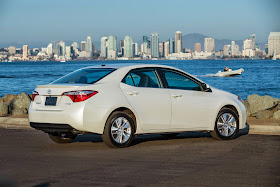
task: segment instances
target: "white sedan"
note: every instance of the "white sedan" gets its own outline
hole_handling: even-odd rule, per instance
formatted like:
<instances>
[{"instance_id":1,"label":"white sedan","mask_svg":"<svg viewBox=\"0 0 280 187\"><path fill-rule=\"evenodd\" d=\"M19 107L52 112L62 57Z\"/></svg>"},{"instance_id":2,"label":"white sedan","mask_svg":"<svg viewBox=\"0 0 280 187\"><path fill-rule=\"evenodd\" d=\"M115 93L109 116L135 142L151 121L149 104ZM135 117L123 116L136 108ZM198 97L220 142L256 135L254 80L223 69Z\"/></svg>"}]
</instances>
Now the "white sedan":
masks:
<instances>
[{"instance_id":1,"label":"white sedan","mask_svg":"<svg viewBox=\"0 0 280 187\"><path fill-rule=\"evenodd\" d=\"M104 142L110 147L127 147L131 142L135 135L150 133L157 133L167 136L176 136L179 132L196 131L201 131L210 132L213 138L223 140L233 139L237 134L240 129L245 128L246 117L246 110L239 97L230 93L211 87L202 81L191 75L181 70L169 66L144 64L116 64L114 65L105 65L83 68L73 72L47 85L38 85L34 91L29 111L29 119L31 127L48 133L51 139L58 143L68 143L73 141L78 134L92 133L101 134Z\"/></svg>"}]
</instances>

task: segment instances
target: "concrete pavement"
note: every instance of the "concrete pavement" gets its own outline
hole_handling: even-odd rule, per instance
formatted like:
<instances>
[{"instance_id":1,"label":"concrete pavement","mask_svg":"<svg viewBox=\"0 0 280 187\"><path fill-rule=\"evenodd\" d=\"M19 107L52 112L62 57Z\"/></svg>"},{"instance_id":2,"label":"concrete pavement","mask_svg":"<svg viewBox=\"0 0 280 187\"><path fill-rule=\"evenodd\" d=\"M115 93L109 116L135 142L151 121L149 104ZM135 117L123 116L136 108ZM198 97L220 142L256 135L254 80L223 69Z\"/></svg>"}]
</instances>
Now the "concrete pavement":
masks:
<instances>
[{"instance_id":1,"label":"concrete pavement","mask_svg":"<svg viewBox=\"0 0 280 187\"><path fill-rule=\"evenodd\" d=\"M228 141L218 141L213 139L206 133L183 133L173 139L166 139L158 135L147 135L136 137L131 146L123 149L110 149L102 141L101 137L97 135L88 135L78 136L74 143L68 144L56 144L49 139L48 135L42 132L28 129L16 129L18 130L0 128L1 143L0 148L0 185L1 178L10 179L10 183L15 183L19 186L129 186L280 186L280 145L280 136L249 135L240 133L238 138Z\"/></svg>"}]
</instances>

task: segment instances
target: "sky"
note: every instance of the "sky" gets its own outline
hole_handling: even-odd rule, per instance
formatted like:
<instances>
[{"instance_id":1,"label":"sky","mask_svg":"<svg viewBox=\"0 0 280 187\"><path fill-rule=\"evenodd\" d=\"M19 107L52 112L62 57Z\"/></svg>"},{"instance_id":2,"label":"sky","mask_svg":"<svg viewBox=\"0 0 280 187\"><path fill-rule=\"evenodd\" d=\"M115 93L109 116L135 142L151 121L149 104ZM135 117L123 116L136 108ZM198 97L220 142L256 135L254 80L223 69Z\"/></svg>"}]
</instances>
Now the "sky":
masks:
<instances>
[{"instance_id":1,"label":"sky","mask_svg":"<svg viewBox=\"0 0 280 187\"><path fill-rule=\"evenodd\" d=\"M116 35L120 40L126 35L131 35L135 41L140 41L143 35L150 36L151 32L158 32L160 36L160 40L166 40L173 37L177 30L182 31L182 35L193 33L199 33L217 39L244 40L251 34L256 34L256 41L263 42L267 42L267 38L270 32L280 32L280 0L0 0L0 42L32 42L58 40L78 41L85 40L87 36L91 36L94 41L99 41L102 36Z\"/></svg>"}]
</instances>

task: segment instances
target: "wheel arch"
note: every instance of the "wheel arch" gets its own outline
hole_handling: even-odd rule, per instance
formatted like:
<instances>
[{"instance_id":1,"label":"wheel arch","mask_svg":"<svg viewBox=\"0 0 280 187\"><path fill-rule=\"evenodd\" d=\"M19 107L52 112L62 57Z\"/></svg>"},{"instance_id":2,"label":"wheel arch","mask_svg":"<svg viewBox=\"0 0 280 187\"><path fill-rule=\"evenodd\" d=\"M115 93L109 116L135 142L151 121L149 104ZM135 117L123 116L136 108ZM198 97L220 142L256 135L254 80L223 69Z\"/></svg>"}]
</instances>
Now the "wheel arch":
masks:
<instances>
[{"instance_id":1,"label":"wheel arch","mask_svg":"<svg viewBox=\"0 0 280 187\"><path fill-rule=\"evenodd\" d=\"M111 115L115 112L119 111L121 112L125 112L133 119L135 132L134 133L137 131L137 118L134 112L130 109L126 107L119 107L117 108L112 111L111 112L108 116L106 121L107 123L107 121ZM105 129L105 126L104 127Z\"/></svg>"}]
</instances>

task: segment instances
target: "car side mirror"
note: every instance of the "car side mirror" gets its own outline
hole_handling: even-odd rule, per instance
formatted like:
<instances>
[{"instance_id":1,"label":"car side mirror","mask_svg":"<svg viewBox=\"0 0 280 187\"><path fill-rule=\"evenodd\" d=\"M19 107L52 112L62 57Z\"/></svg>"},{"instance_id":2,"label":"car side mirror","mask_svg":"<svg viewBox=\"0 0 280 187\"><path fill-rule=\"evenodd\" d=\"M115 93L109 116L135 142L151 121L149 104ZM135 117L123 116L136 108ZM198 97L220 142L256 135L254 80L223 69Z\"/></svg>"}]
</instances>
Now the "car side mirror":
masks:
<instances>
[{"instance_id":1,"label":"car side mirror","mask_svg":"<svg viewBox=\"0 0 280 187\"><path fill-rule=\"evenodd\" d=\"M210 86L205 83L203 83L201 84L203 91L208 92L212 92L212 91L210 87Z\"/></svg>"}]
</instances>

